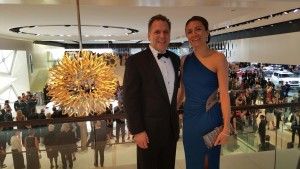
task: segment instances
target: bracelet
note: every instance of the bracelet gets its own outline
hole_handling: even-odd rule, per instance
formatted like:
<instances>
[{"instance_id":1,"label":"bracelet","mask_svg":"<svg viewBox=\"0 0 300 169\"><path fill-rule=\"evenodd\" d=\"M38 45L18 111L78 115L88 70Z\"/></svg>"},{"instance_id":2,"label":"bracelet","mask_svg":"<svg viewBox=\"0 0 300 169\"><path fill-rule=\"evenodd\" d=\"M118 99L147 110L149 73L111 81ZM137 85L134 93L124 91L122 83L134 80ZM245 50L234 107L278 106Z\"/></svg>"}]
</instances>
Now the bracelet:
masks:
<instances>
[{"instance_id":1,"label":"bracelet","mask_svg":"<svg viewBox=\"0 0 300 169\"><path fill-rule=\"evenodd\" d=\"M222 134L229 137L230 135L227 134L223 132L221 132Z\"/></svg>"}]
</instances>

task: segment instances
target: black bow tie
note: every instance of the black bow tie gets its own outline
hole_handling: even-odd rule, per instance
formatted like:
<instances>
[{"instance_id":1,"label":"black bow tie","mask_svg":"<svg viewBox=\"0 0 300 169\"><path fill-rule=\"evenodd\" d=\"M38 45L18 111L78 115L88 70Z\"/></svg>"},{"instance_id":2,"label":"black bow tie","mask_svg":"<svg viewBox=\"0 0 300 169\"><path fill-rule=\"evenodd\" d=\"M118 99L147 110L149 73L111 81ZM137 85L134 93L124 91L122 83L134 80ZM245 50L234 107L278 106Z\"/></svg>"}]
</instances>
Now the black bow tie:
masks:
<instances>
[{"instance_id":1,"label":"black bow tie","mask_svg":"<svg viewBox=\"0 0 300 169\"><path fill-rule=\"evenodd\" d=\"M168 58L169 56L168 57L167 53L162 54L160 53L159 52L157 56L159 60L161 58L163 57Z\"/></svg>"}]
</instances>

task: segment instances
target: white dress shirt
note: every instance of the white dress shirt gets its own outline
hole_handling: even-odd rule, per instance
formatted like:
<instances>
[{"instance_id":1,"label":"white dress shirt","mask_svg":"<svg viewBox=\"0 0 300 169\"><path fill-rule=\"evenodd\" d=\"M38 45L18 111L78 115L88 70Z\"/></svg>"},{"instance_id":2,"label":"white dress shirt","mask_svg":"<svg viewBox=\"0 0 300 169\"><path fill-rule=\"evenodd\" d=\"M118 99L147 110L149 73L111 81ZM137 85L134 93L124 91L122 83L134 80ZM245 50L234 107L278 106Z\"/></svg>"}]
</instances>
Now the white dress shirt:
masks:
<instances>
[{"instance_id":1,"label":"white dress shirt","mask_svg":"<svg viewBox=\"0 0 300 169\"><path fill-rule=\"evenodd\" d=\"M151 50L156 61L159 67L163 77L166 88L168 95L170 103L171 103L173 95L174 87L175 77L175 73L172 62L170 58L171 57L167 58L163 57L159 59L158 60L157 56L159 52L157 51L149 45L150 49Z\"/></svg>"}]
</instances>

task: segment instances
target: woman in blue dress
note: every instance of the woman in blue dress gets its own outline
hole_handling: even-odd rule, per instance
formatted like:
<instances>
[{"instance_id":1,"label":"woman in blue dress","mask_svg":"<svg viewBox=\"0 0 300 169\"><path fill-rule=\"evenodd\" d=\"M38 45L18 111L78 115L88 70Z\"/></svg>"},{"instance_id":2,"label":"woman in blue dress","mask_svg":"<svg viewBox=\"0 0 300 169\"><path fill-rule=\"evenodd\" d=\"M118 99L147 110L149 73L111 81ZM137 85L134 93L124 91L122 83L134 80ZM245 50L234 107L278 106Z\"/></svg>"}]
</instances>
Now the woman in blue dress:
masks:
<instances>
[{"instance_id":1,"label":"woman in blue dress","mask_svg":"<svg viewBox=\"0 0 300 169\"><path fill-rule=\"evenodd\" d=\"M182 103L185 97L183 121L183 140L186 163L186 169L216 169L220 168L220 154L221 144L227 143L230 131L230 101L228 93L228 64L224 55L214 50L210 49L207 45L210 39L210 34L208 28L208 23L205 18L198 16L194 16L186 22L185 32L190 44L194 49L194 51L188 55L181 58L181 70L182 74L181 85L178 97L178 106ZM213 147L208 149L204 142L203 136L211 131L220 125L224 125L224 127L219 135L218 135ZM207 100L217 90L219 90L220 102L215 103L212 107L206 110Z\"/></svg>"}]
</instances>

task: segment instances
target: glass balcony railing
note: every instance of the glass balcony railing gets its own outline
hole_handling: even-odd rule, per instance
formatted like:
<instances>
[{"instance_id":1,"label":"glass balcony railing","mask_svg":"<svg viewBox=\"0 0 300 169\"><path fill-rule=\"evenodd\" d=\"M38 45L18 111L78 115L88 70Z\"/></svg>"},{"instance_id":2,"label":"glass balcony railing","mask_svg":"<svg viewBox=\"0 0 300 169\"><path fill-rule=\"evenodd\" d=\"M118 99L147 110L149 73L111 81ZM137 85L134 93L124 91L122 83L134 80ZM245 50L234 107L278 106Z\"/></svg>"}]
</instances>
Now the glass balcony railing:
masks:
<instances>
[{"instance_id":1,"label":"glass balcony railing","mask_svg":"<svg viewBox=\"0 0 300 169\"><path fill-rule=\"evenodd\" d=\"M3 148L2 150L1 159L5 156L4 163L7 169L27 167L29 169L33 169L37 166L43 168L51 168L50 157L54 157L52 164L54 169L56 167L55 158L57 158L57 162L58 168L62 168L66 160L68 168L72 164L74 169L78 168L94 168L101 167L100 157L102 152L104 157L103 164L104 168L135 168L136 160L136 147L131 136L128 132L126 124L117 124L116 119L124 119L125 115L115 115L106 115L79 117L56 118L52 119L4 122L0 122L0 143ZM232 106L232 112L237 112L241 110L242 114L236 117L236 132L232 132L228 144L222 146L221 168L226 169L226 160L230 160L231 155L237 158L247 156L247 158L253 156L253 163L258 166L255 161L263 159L270 160L264 164L263 160L259 166L268 166L265 168L286 169L295 169L299 160L299 135L296 131L294 138L294 142L292 145L293 131L291 116L296 107L300 107L300 103L296 102L291 103L284 103L260 105ZM259 115L264 114L271 109L276 110L273 114L274 126L272 122L266 126L266 135L265 144L262 145L258 131L260 122ZM185 169L185 160L182 140L180 139L177 146L176 165L177 169ZM125 135L119 134L119 141L116 136L116 131L119 127L125 130ZM106 121L111 119L115 120L112 129L107 128ZM95 151L95 147L98 151L98 163L94 161ZM61 131L68 129L68 127L72 134L67 134ZM276 122L276 113L280 114L279 123ZM111 136L108 132L112 131ZM38 108L43 108L43 105ZM5 150L5 155L2 151Z\"/></svg>"}]
</instances>

